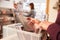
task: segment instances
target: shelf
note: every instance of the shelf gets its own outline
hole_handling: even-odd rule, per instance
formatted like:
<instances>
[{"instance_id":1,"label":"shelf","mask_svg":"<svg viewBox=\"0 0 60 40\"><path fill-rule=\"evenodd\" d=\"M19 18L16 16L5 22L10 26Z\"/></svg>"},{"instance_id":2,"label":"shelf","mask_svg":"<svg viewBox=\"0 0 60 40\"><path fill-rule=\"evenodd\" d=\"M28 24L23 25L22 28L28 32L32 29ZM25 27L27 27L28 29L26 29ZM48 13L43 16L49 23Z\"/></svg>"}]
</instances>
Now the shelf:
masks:
<instances>
[{"instance_id":1,"label":"shelf","mask_svg":"<svg viewBox=\"0 0 60 40\"><path fill-rule=\"evenodd\" d=\"M3 35L3 33L0 34L1 35Z\"/></svg>"},{"instance_id":2,"label":"shelf","mask_svg":"<svg viewBox=\"0 0 60 40\"><path fill-rule=\"evenodd\" d=\"M0 14L1 15L10 15L10 13L8 14L9 13L5 14ZM11 12L11 14L12 14L12 13Z\"/></svg>"},{"instance_id":3,"label":"shelf","mask_svg":"<svg viewBox=\"0 0 60 40\"><path fill-rule=\"evenodd\" d=\"M0 24L5 25L6 24L10 24L14 22L15 22L15 17L13 13L14 12L9 9L7 9L1 8L7 11L5 12L7 13L3 13L3 12L0 8ZM12 8L12 10L13 10L13 9Z\"/></svg>"},{"instance_id":4,"label":"shelf","mask_svg":"<svg viewBox=\"0 0 60 40\"><path fill-rule=\"evenodd\" d=\"M0 16L8 16L13 17L13 14L0 14Z\"/></svg>"}]
</instances>

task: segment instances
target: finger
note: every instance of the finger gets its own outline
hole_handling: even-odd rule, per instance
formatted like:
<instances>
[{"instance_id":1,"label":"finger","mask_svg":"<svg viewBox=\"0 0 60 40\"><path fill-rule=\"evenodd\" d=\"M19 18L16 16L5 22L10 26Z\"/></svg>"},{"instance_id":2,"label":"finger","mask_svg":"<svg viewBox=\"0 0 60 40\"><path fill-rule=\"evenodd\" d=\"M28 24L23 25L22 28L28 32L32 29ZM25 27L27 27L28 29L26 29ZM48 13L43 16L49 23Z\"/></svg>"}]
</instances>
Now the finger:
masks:
<instances>
[{"instance_id":1,"label":"finger","mask_svg":"<svg viewBox=\"0 0 60 40\"><path fill-rule=\"evenodd\" d=\"M31 20L32 23L35 24L35 20Z\"/></svg>"},{"instance_id":2,"label":"finger","mask_svg":"<svg viewBox=\"0 0 60 40\"><path fill-rule=\"evenodd\" d=\"M32 26L35 24L31 22L27 23Z\"/></svg>"}]
</instances>

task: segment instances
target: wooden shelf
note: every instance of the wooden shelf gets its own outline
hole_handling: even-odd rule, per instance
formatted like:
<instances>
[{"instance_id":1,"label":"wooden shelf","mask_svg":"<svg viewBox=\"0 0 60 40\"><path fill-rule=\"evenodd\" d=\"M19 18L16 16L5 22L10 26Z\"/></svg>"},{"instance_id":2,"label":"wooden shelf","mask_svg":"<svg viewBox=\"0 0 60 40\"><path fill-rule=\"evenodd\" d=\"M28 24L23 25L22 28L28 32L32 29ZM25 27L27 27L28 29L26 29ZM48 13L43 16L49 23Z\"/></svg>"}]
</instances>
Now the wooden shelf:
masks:
<instances>
[{"instance_id":1,"label":"wooden shelf","mask_svg":"<svg viewBox=\"0 0 60 40\"><path fill-rule=\"evenodd\" d=\"M8 12L10 11L6 12L6 14L3 14L0 10L0 23L4 24L2 25L13 23L15 21L15 17L14 17L13 13Z\"/></svg>"}]
</instances>

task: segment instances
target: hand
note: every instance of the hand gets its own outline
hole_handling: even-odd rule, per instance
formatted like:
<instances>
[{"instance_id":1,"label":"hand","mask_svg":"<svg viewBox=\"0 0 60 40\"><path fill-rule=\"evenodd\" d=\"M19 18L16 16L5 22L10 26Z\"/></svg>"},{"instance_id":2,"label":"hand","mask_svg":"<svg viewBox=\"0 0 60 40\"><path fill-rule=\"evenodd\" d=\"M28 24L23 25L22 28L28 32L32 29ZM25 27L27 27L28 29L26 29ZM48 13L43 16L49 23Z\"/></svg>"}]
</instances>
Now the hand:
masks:
<instances>
[{"instance_id":1,"label":"hand","mask_svg":"<svg viewBox=\"0 0 60 40\"><path fill-rule=\"evenodd\" d=\"M53 23L46 21L39 22L38 20L31 18L29 18L29 22L28 23L34 30L38 29L47 30L47 29L49 26L50 25Z\"/></svg>"},{"instance_id":2,"label":"hand","mask_svg":"<svg viewBox=\"0 0 60 40\"><path fill-rule=\"evenodd\" d=\"M27 18L29 27L33 27L32 28L34 31L35 33L37 29L38 30L40 28L40 24L39 26L40 21L38 21L35 19L31 18Z\"/></svg>"},{"instance_id":3,"label":"hand","mask_svg":"<svg viewBox=\"0 0 60 40\"><path fill-rule=\"evenodd\" d=\"M40 24L40 25L43 30L47 30L49 26L50 25L53 23L46 21L42 21Z\"/></svg>"}]
</instances>

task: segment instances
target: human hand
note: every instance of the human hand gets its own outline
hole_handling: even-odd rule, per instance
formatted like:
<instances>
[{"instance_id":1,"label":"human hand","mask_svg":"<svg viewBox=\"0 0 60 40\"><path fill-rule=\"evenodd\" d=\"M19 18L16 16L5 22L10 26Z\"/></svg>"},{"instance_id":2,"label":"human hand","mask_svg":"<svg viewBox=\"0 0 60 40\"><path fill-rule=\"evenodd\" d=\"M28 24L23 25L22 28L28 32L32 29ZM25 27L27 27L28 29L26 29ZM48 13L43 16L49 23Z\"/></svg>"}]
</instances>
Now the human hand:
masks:
<instances>
[{"instance_id":1,"label":"human hand","mask_svg":"<svg viewBox=\"0 0 60 40\"><path fill-rule=\"evenodd\" d=\"M44 21L43 21L39 24L42 29L43 30L47 30L50 24L51 26L52 22Z\"/></svg>"},{"instance_id":2,"label":"human hand","mask_svg":"<svg viewBox=\"0 0 60 40\"><path fill-rule=\"evenodd\" d=\"M35 31L33 32L37 32L37 31L40 27L39 23L41 22L36 20L37 19L31 18L27 18L29 27L33 27L31 28Z\"/></svg>"},{"instance_id":3,"label":"human hand","mask_svg":"<svg viewBox=\"0 0 60 40\"><path fill-rule=\"evenodd\" d=\"M32 30L33 28L35 32L37 29L47 30L47 29L49 26L50 25L53 23L46 21L41 21L41 22L33 18L28 18L28 21L29 19L28 26L29 24L31 28L32 26Z\"/></svg>"}]
</instances>

